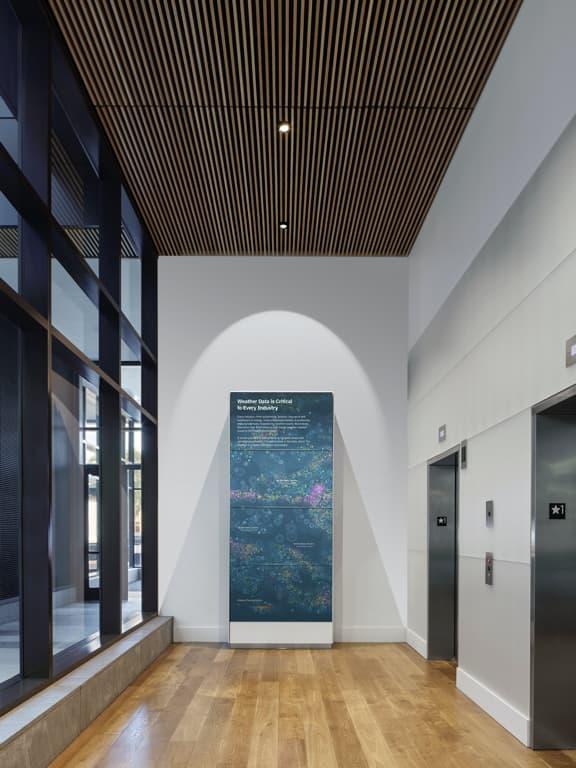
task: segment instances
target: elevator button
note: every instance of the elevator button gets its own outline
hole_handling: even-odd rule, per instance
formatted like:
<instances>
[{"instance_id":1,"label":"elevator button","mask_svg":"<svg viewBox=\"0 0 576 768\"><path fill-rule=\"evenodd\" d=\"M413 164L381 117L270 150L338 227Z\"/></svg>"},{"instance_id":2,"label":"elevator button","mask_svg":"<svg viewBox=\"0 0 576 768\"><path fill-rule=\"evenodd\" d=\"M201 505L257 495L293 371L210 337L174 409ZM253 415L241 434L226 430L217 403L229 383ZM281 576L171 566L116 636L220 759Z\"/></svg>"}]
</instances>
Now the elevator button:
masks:
<instances>
[{"instance_id":1,"label":"elevator button","mask_svg":"<svg viewBox=\"0 0 576 768\"><path fill-rule=\"evenodd\" d=\"M485 556L485 584L491 586L493 585L493 553L487 552Z\"/></svg>"}]
</instances>

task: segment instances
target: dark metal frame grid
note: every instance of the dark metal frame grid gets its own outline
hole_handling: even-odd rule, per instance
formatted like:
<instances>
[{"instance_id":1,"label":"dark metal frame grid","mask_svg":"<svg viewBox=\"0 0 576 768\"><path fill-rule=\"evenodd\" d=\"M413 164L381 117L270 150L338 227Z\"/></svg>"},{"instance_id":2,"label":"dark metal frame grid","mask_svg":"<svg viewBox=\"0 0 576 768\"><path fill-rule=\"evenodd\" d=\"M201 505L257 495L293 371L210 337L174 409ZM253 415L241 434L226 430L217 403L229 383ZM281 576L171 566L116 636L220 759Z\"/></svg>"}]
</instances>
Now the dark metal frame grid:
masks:
<instances>
[{"instance_id":1,"label":"dark metal frame grid","mask_svg":"<svg viewBox=\"0 0 576 768\"><path fill-rule=\"evenodd\" d=\"M142 332L140 336L121 311L121 188L128 190L118 164L80 80L63 39L43 0L21 0L11 4L21 23L19 98L20 164L16 163L0 143L0 191L20 214L19 293L0 279L0 312L21 329L21 444L22 488L21 495L21 677L0 689L0 713L10 708L90 656L122 636L121 567L121 408L142 416L142 606L143 622L158 613L157 563L157 254L151 238L142 221ZM53 352L68 362L83 378L99 382L101 418L100 446L101 554L100 638L52 656L52 600L50 535L52 479L52 403L51 376ZM97 278L51 212L51 150L52 46L59 45L76 80L73 99L80 97L98 129L100 152L100 274ZM51 325L51 257L59 261L99 309L99 360L96 364ZM121 389L121 338L142 356L142 406Z\"/></svg>"}]
</instances>

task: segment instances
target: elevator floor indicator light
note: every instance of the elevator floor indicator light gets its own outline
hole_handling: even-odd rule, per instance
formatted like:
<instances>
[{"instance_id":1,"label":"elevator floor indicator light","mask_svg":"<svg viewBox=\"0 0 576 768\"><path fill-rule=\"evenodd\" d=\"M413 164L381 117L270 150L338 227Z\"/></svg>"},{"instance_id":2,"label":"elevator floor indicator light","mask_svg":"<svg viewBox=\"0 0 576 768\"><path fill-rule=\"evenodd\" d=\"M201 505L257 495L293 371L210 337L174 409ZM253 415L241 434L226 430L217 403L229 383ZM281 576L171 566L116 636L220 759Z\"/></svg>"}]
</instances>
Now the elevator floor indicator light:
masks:
<instances>
[{"instance_id":1,"label":"elevator floor indicator light","mask_svg":"<svg viewBox=\"0 0 576 768\"><path fill-rule=\"evenodd\" d=\"M437 526L440 527L446 527L448 523L448 520L446 516L438 516L437 519Z\"/></svg>"},{"instance_id":2,"label":"elevator floor indicator light","mask_svg":"<svg viewBox=\"0 0 576 768\"><path fill-rule=\"evenodd\" d=\"M553 502L549 504L549 520L566 520L566 503Z\"/></svg>"}]
</instances>

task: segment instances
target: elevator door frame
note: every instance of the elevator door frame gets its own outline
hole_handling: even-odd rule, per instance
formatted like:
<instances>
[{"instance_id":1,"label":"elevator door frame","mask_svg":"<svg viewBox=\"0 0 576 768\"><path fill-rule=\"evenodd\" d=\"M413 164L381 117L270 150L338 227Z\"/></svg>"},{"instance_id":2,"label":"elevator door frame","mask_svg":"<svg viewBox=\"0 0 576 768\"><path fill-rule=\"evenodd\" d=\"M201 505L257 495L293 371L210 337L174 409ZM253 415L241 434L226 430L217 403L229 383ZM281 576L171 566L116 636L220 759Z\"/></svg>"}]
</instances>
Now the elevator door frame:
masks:
<instances>
[{"instance_id":1,"label":"elevator door frame","mask_svg":"<svg viewBox=\"0 0 576 768\"><path fill-rule=\"evenodd\" d=\"M537 424L538 417L543 415L552 408L576 397L576 384L540 402L532 408L531 441L531 469L532 473L531 484L530 567L531 571L530 582L530 723L530 746L534 749L575 749L576 744L557 745L555 746L535 744L535 661L536 639L536 535L538 489L537 484L538 469ZM563 501L560 499L551 499L551 501Z\"/></svg>"},{"instance_id":2,"label":"elevator door frame","mask_svg":"<svg viewBox=\"0 0 576 768\"><path fill-rule=\"evenodd\" d=\"M459 637L458 626L459 603L459 535L460 497L460 479L461 445L457 444L428 460L427 465L427 587L427 656L428 660L458 660L458 641ZM437 655L431 655L430 650L431 605L430 584L430 550L431 510L430 477L431 467L450 457L455 456L455 468L456 486L455 493L454 574L454 656L450 658Z\"/></svg>"}]
</instances>

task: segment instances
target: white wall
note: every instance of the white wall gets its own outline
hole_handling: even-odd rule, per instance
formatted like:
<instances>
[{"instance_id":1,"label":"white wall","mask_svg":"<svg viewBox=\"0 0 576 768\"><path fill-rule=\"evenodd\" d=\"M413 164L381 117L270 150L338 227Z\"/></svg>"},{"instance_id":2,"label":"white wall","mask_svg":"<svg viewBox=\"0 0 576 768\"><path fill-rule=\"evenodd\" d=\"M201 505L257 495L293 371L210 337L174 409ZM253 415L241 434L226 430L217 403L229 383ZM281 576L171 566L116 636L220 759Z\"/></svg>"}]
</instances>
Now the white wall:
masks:
<instances>
[{"instance_id":1,"label":"white wall","mask_svg":"<svg viewBox=\"0 0 576 768\"><path fill-rule=\"evenodd\" d=\"M227 555L228 527L228 396L232 390L322 390L334 392L336 425L335 578L335 629L337 638L352 640L402 640L406 613L406 391L408 271L406 259L323 258L161 257L159 264L159 369L160 595L162 612L176 617L176 637L182 640L223 640L226 636L228 608Z\"/></svg>"},{"instance_id":2,"label":"white wall","mask_svg":"<svg viewBox=\"0 0 576 768\"><path fill-rule=\"evenodd\" d=\"M449 446L468 438L468 467L461 472L460 509L460 546L459 685L525 742L528 737L530 662L530 535L531 471L531 406L576 383L576 367L565 368L565 341L576 332L574 289L576 282L576 119L573 120L489 240L467 270L409 355L409 578L408 617L409 637L416 648L425 652L427 627L426 462L441 451L436 438L438 426L446 422ZM483 585L483 557L487 550L495 554L494 587ZM486 530L484 501L492 499L495 505L495 525Z\"/></svg>"},{"instance_id":3,"label":"white wall","mask_svg":"<svg viewBox=\"0 0 576 768\"><path fill-rule=\"evenodd\" d=\"M572 0L525 0L464 134L410 256L410 345L415 343L501 220L576 112L573 81L576 68L576 47L573 40L576 27L576 2Z\"/></svg>"}]
</instances>

